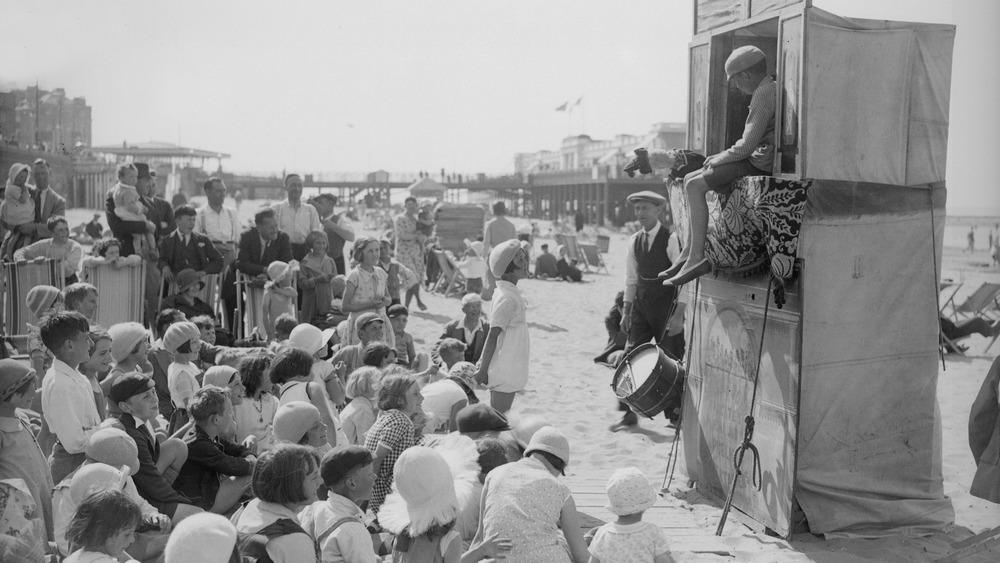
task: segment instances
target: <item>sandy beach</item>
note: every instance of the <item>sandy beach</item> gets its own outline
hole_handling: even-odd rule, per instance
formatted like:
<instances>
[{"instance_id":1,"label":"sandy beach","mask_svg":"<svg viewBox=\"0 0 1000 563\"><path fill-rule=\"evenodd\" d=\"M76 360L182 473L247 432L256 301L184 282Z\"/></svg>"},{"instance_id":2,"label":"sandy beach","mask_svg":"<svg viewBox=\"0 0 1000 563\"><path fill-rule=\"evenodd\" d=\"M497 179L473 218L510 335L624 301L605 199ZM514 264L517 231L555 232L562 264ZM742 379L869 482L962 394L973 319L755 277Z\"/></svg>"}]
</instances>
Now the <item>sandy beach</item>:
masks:
<instances>
[{"instance_id":1,"label":"sandy beach","mask_svg":"<svg viewBox=\"0 0 1000 563\"><path fill-rule=\"evenodd\" d=\"M602 321L619 290L623 288L626 234L611 233L610 252L603 256L609 273L585 273L583 284L527 279L519 283L529 303L528 317L531 341L531 371L527 389L514 400L513 415L541 415L569 437L573 454L565 479L573 490L585 524L591 526L611 517L604 508L604 483L615 468L638 466L658 488L663 479L674 434L662 417L641 420L637 430L614 433L607 428L619 418L610 386L613 371L591 360L605 346L607 335ZM938 401L941 416L944 489L956 512L955 526L928 537L831 540L807 533L795 535L788 541L759 534L730 517L721 538L714 535L723 510L721 504L690 487L682 451L670 489L654 507L657 523L666 529L677 561L932 561L949 553L951 544L1000 524L1000 512L994 504L971 496L968 491L975 469L967 439L968 410L994 357L1000 353L1000 344L984 354L988 340L976 334L962 342L970 347L966 356L946 355L946 368L939 371ZM970 254L948 244L961 244L969 221L949 222L941 277L962 283L954 298L959 304L984 281L1000 282L1000 269L991 266L984 239L995 219L979 219L979 250ZM434 344L446 322L461 315L459 299L425 292L426 312L411 311L408 328L419 351ZM547 220L537 222L542 234L535 242L536 253L544 242L555 248ZM90 218L92 211L79 209L69 211L71 226ZM249 201L240 208L240 216L249 220L260 203ZM988 554L969 561L992 561ZM517 225L527 224L526 219L512 218Z\"/></svg>"}]
</instances>

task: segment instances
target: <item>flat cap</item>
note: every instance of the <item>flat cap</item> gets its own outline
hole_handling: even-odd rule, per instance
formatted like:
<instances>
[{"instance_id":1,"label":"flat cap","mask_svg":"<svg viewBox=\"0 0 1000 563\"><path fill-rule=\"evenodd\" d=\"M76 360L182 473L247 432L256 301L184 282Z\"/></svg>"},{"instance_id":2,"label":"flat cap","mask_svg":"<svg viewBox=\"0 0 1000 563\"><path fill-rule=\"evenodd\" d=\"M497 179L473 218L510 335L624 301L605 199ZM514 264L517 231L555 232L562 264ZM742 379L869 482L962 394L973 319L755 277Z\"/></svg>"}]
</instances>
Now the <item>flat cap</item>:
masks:
<instances>
[{"instance_id":1,"label":"flat cap","mask_svg":"<svg viewBox=\"0 0 1000 563\"><path fill-rule=\"evenodd\" d=\"M155 388L155 384L151 378L135 371L119 376L112 385L109 395L112 401L116 404L128 400L132 397L144 393L150 389Z\"/></svg>"},{"instance_id":2,"label":"flat cap","mask_svg":"<svg viewBox=\"0 0 1000 563\"><path fill-rule=\"evenodd\" d=\"M727 76L727 80L731 80L734 75L747 69L765 59L766 55L759 48L748 45L735 49L729 56L725 64L725 69Z\"/></svg>"},{"instance_id":3,"label":"flat cap","mask_svg":"<svg viewBox=\"0 0 1000 563\"><path fill-rule=\"evenodd\" d=\"M627 197L627 201L633 204L641 201L650 203L658 206L666 204L666 198L663 196L652 191L646 190L631 194Z\"/></svg>"}]
</instances>

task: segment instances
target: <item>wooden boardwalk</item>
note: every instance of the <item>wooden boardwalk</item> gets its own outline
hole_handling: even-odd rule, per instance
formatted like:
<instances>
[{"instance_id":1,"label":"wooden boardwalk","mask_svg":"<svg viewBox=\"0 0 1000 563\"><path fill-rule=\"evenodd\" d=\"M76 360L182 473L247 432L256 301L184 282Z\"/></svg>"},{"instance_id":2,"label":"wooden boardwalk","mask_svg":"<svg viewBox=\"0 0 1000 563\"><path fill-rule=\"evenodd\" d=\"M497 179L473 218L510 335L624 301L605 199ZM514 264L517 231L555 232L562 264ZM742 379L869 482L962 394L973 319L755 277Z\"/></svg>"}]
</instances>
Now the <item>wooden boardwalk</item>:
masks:
<instances>
[{"instance_id":1,"label":"wooden boardwalk","mask_svg":"<svg viewBox=\"0 0 1000 563\"><path fill-rule=\"evenodd\" d=\"M674 559L679 562L710 561L748 561L787 562L812 561L807 555L793 549L786 541L753 533L748 529L744 535L716 536L699 523L684 502L667 495L659 497L655 505L645 512L642 520L655 524L666 532ZM588 479L570 475L564 480L571 489L581 520L584 533L594 527L615 520L615 516L605 508L608 503L605 491L606 481L601 479ZM657 488L663 476L646 475L649 480ZM743 526L731 517L726 527Z\"/></svg>"}]
</instances>

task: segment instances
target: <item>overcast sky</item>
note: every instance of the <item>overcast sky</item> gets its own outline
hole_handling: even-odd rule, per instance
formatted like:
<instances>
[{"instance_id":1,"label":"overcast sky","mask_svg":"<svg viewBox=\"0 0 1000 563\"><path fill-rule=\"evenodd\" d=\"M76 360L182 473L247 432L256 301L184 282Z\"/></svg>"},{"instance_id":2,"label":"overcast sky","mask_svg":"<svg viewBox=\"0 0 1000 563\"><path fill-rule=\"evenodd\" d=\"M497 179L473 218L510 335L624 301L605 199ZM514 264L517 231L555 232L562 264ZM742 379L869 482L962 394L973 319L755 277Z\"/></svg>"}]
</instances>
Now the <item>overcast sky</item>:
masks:
<instances>
[{"instance_id":1,"label":"overcast sky","mask_svg":"<svg viewBox=\"0 0 1000 563\"><path fill-rule=\"evenodd\" d=\"M0 88L38 84L45 90L63 86L69 96L84 96L92 107L94 145L156 140L233 154L224 167L239 171L437 171L512 173L514 153L557 148L563 136L585 133L600 140L620 133L645 134L655 122L685 120L687 100L687 47L692 30L690 0L469 2L458 0L372 2L201 2L68 2L2 0L6 28L0 36ZM1000 182L990 166L1000 155L1000 2L987 0L818 0L813 3L838 15L958 24L953 71L948 179L950 210L1000 213ZM554 111L557 106L583 99L571 114Z\"/></svg>"}]
</instances>

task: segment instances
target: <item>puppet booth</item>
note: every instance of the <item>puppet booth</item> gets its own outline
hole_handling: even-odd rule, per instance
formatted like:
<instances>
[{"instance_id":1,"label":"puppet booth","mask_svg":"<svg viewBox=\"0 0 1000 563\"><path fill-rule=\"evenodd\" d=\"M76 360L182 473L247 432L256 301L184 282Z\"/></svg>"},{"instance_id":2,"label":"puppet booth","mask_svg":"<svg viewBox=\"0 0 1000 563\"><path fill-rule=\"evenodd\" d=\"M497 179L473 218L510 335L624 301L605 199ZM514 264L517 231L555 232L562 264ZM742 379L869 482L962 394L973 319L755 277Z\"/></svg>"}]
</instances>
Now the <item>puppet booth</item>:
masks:
<instances>
[{"instance_id":1,"label":"puppet booth","mask_svg":"<svg viewBox=\"0 0 1000 563\"><path fill-rule=\"evenodd\" d=\"M687 473L702 491L723 501L732 497L732 516L783 536L806 530L829 537L876 537L889 534L919 535L952 524L955 513L943 492L940 419L936 401L938 342L937 293L945 212L945 177L953 26L843 18L794 0L695 0L695 35L690 46L688 148L709 156L725 149L741 137L750 98L727 84L724 63L733 49L750 44L763 50L778 84L773 175L740 179L729 197L709 197L710 229L706 252L715 272L687 285L689 350L682 431ZM678 232L687 232L686 202L680 182L668 186ZM743 457L738 479L733 458Z\"/></svg>"}]
</instances>

